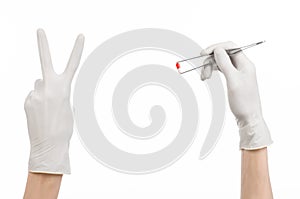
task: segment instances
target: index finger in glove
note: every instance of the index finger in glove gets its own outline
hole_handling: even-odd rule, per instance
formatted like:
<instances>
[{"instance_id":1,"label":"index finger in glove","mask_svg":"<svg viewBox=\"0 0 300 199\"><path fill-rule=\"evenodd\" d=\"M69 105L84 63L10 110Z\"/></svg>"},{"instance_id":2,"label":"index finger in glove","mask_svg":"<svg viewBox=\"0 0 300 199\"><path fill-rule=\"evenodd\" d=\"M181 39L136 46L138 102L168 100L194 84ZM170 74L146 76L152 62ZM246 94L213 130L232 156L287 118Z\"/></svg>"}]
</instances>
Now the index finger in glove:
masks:
<instances>
[{"instance_id":1,"label":"index finger in glove","mask_svg":"<svg viewBox=\"0 0 300 199\"><path fill-rule=\"evenodd\" d=\"M231 61L237 70L247 70L247 66L252 65L253 65L252 63L242 51L241 52L231 55L230 56ZM223 48L224 50L235 49L233 48L238 48L237 44L234 43L230 41L226 42L225 42L212 45L203 50L201 53L211 54L212 53L218 48Z\"/></svg>"},{"instance_id":2,"label":"index finger in glove","mask_svg":"<svg viewBox=\"0 0 300 199\"><path fill-rule=\"evenodd\" d=\"M75 43L70 57L66 68L63 74L67 77L67 79L71 82L78 67L80 62L81 56L83 51L84 43L84 37L81 33L77 38Z\"/></svg>"}]
</instances>

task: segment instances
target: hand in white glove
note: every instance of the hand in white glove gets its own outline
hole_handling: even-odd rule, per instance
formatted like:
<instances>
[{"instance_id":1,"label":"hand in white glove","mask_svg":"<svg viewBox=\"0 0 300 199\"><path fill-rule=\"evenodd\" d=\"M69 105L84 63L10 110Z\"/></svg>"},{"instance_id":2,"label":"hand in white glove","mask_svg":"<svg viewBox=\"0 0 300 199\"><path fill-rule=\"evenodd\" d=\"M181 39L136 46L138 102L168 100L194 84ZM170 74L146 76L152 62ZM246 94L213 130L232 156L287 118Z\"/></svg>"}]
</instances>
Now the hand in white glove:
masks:
<instances>
[{"instance_id":1,"label":"hand in white glove","mask_svg":"<svg viewBox=\"0 0 300 199\"><path fill-rule=\"evenodd\" d=\"M211 46L201 52L201 54L209 54L214 52L214 59L207 60L213 64L202 69L201 79L204 80L210 78L213 70L221 70L225 77L226 78L229 104L232 112L235 115L239 129L240 137L240 149L252 150L266 147L272 143L270 134L262 115L260 98L257 84L255 66L242 52L232 55L229 57L225 50L238 47L234 43L230 42L222 43Z\"/></svg>"},{"instance_id":2,"label":"hand in white glove","mask_svg":"<svg viewBox=\"0 0 300 199\"><path fill-rule=\"evenodd\" d=\"M80 35L78 36L65 71L61 75L56 74L53 68L47 40L44 31L40 29L37 33L39 51L43 77L43 80L40 79L36 81L34 90L30 92L25 101L25 110L27 118L28 130L31 148L29 162L29 171L41 173L66 174L70 174L69 151L69 142L73 132L73 117L70 105L70 95L71 83L80 61L84 43L84 36Z\"/></svg>"}]
</instances>

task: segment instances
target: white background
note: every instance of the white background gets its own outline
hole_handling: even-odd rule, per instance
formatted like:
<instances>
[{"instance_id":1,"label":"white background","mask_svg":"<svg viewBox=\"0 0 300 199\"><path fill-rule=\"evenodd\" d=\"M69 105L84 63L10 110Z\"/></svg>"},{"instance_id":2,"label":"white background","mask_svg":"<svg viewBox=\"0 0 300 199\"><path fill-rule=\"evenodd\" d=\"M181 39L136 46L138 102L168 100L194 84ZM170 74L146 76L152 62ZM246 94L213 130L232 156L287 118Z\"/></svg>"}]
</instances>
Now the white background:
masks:
<instances>
[{"instance_id":1,"label":"white background","mask_svg":"<svg viewBox=\"0 0 300 199\"><path fill-rule=\"evenodd\" d=\"M299 47L300 41L299 20L299 7L296 1L216 1L212 0L202 1L164 1L160 0L144 1L53 1L12 1L0 2L0 89L1 93L0 114L0 171L0 198L22 198L27 176L27 164L29 153L29 142L27 132L26 119L23 108L24 99L33 86L35 80L41 77L35 30L40 27L45 29L49 40L53 61L58 73L63 71L77 33L83 33L87 37L82 61L100 44L107 39L122 32L139 28L162 28L177 31L189 37L204 47L214 43L230 40L241 45L266 39L266 44L247 51L248 55L256 65L264 115L272 134L274 143L269 149L269 162L272 185L275 198L299 198L300 177L299 142L299 104L300 100L299 89ZM59 197L64 199L85 198L146 198L239 198L240 188L240 153L238 149L238 133L235 121L228 107L222 137L214 151L203 161L197 160L209 121L203 117L210 114L204 103L209 103L204 84L199 81L199 85L193 85L194 89L198 87L200 91L195 95L204 99L199 108L201 116L200 121L199 135L185 156L170 167L157 173L145 175L129 175L115 172L100 164L89 155L79 141L77 133L73 135L70 148L72 175L64 176Z\"/></svg>"}]
</instances>

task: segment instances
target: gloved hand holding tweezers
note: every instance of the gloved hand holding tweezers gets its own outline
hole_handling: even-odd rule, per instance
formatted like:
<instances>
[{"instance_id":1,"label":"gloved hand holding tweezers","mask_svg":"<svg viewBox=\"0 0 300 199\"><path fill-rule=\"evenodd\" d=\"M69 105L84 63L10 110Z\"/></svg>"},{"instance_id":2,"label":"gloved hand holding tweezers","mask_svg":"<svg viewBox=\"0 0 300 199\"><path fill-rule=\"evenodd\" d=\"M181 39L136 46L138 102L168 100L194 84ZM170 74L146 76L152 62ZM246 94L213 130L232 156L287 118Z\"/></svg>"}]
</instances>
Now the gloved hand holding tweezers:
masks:
<instances>
[{"instance_id":1,"label":"gloved hand holding tweezers","mask_svg":"<svg viewBox=\"0 0 300 199\"><path fill-rule=\"evenodd\" d=\"M224 74L227 83L228 97L230 107L233 114L235 115L239 129L240 137L240 148L248 150L260 149L272 144L270 133L263 118L259 93L257 84L255 66L234 43L230 42L226 42L210 46L201 52L201 55L214 55L207 59L205 65L202 69L201 80L209 79L213 70L219 70Z\"/></svg>"},{"instance_id":2,"label":"gloved hand holding tweezers","mask_svg":"<svg viewBox=\"0 0 300 199\"><path fill-rule=\"evenodd\" d=\"M240 149L252 150L266 147L272 143L270 133L263 118L259 93L257 84L255 67L253 63L246 57L242 51L229 55L226 49L238 48L233 42L225 42L227 43L222 43L211 46L203 50L202 54L209 54L214 53L214 58L216 65L220 70L225 76L227 84L229 105L233 114L235 115L239 129L240 137ZM207 68L203 68L202 79L209 78L211 69Z\"/></svg>"}]
</instances>

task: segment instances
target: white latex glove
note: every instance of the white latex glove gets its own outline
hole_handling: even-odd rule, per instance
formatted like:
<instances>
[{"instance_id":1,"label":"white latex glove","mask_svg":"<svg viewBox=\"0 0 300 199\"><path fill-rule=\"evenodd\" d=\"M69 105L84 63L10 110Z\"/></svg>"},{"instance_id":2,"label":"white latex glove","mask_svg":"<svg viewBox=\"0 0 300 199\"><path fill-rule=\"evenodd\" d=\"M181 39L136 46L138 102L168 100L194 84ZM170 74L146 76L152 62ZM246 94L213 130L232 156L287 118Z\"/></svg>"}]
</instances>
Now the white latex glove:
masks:
<instances>
[{"instance_id":1,"label":"white latex glove","mask_svg":"<svg viewBox=\"0 0 300 199\"><path fill-rule=\"evenodd\" d=\"M65 71L59 75L55 72L53 68L47 40L46 36L43 30L39 29L37 32L38 45L43 76L43 80L40 79L36 81L34 90L30 92L25 101L25 105L24 105L27 118L28 130L31 148L29 162L29 171L41 173L66 174L70 174L69 149L69 142L73 132L73 117L70 102L70 95L71 83L80 61L84 43L84 36L80 35L78 36Z\"/></svg>"},{"instance_id":2,"label":"white latex glove","mask_svg":"<svg viewBox=\"0 0 300 199\"><path fill-rule=\"evenodd\" d=\"M209 54L214 52L214 59L207 60L213 64L202 69L201 79L204 80L210 78L213 70L221 70L225 77L226 78L229 104L232 112L235 115L239 129L240 137L240 149L252 150L266 147L272 143L270 133L264 120L262 114L260 98L258 90L255 67L253 63L245 56L243 52L238 53L229 57L225 50L238 47L234 43L230 42L225 43L222 43L211 46L201 52L201 54Z\"/></svg>"}]
</instances>

